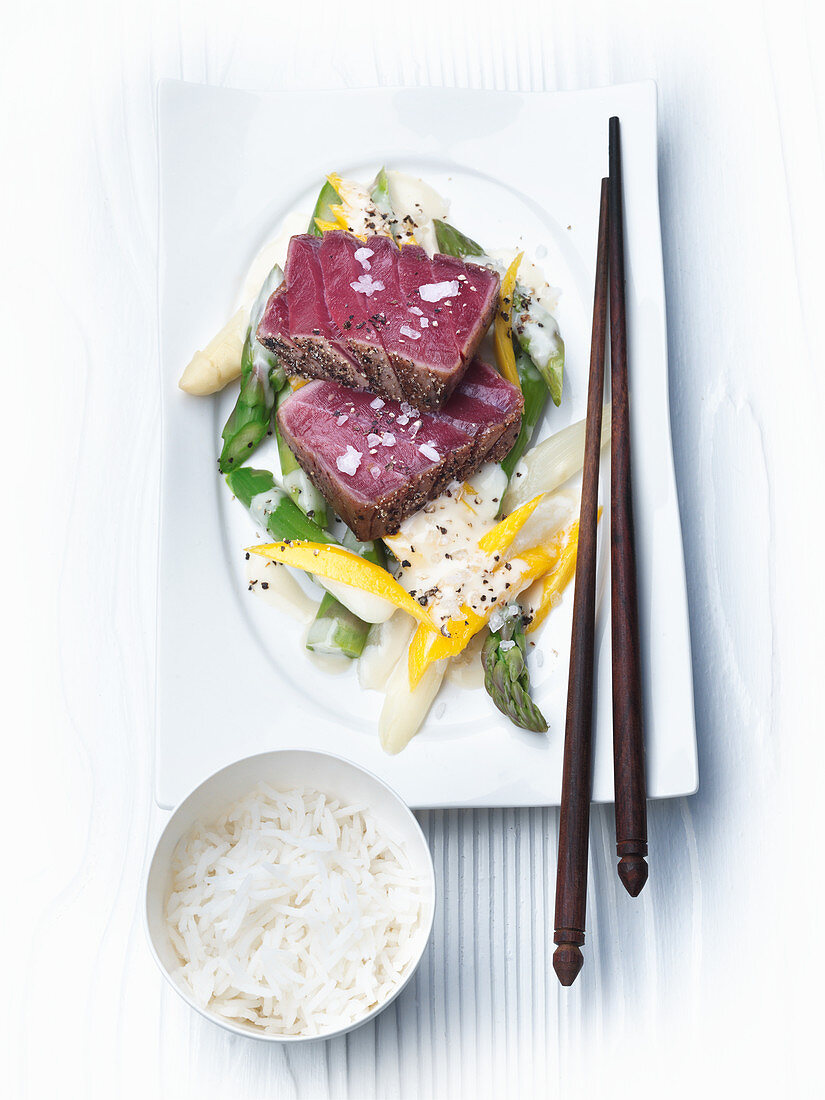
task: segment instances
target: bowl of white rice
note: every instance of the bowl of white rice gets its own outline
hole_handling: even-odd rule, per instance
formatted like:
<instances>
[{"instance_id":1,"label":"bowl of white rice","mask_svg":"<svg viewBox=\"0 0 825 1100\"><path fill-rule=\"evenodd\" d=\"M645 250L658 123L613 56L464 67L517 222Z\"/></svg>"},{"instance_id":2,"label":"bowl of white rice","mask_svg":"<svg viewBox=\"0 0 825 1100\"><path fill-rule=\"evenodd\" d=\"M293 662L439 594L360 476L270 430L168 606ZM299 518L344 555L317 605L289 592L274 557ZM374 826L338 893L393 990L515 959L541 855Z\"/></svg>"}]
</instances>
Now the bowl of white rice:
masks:
<instances>
[{"instance_id":1,"label":"bowl of white rice","mask_svg":"<svg viewBox=\"0 0 825 1100\"><path fill-rule=\"evenodd\" d=\"M342 758L320 751L282 750L249 757L220 770L197 787L173 813L158 842L146 879L145 917L149 944L164 977L193 1009L232 1032L264 1040L291 1043L336 1036L366 1023L393 1001L411 979L426 948L433 922L435 885L432 859L419 823L399 796L373 774Z\"/></svg>"}]
</instances>

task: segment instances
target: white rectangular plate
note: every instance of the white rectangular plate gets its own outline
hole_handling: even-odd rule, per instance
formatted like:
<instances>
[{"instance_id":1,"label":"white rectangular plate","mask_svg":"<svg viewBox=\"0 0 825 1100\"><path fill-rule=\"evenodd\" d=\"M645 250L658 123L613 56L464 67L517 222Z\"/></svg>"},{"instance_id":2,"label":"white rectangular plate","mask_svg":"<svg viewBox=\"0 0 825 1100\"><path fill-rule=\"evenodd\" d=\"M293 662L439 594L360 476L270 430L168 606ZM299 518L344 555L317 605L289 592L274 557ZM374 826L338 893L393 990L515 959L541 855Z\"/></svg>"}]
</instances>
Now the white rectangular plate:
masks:
<instances>
[{"instance_id":1,"label":"white rectangular plate","mask_svg":"<svg viewBox=\"0 0 825 1100\"><path fill-rule=\"evenodd\" d=\"M549 410L541 429L544 436L584 416L600 181L607 171L607 121L615 113L622 121L634 478L649 794L658 798L693 793L698 783L684 567L669 425L665 307L657 189L655 85L644 83L575 93L523 94L430 89L254 94L165 81L159 88L160 193L160 340L163 420L163 462L159 589L156 796L160 806L173 806L213 770L247 754L288 746L331 750L361 763L389 782L414 807L551 805L559 803L572 600L570 589L538 639L542 657L531 660L535 696L551 727L546 737L516 730L497 712L482 689L467 691L447 684L420 735L397 757L387 757L378 746L377 722L383 695L359 690L354 669L330 678L308 659L299 625L246 592L243 547L256 539L251 521L217 475L220 430L235 398L235 386L215 399L186 396L176 386L183 366L231 314L248 264L291 209L311 210L321 181L329 170L367 181L382 163L423 177L450 200L453 223L490 248L522 244L541 255L546 274L563 292L557 314L568 352L562 407ZM596 801L613 800L608 541L601 536L597 641L597 707L593 794Z\"/></svg>"}]
</instances>

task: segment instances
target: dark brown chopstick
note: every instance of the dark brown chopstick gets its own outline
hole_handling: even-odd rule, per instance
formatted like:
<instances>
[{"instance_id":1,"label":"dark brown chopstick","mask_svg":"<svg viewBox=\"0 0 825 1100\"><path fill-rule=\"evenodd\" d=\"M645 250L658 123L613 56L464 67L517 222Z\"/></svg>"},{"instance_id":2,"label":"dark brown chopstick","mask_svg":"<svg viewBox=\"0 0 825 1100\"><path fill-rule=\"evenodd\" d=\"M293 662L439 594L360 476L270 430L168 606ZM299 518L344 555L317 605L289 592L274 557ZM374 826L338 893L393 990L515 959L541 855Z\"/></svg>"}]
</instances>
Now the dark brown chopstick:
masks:
<instances>
[{"instance_id":1,"label":"dark brown chopstick","mask_svg":"<svg viewBox=\"0 0 825 1100\"><path fill-rule=\"evenodd\" d=\"M584 460L575 584L565 733L556 890L553 967L562 985L570 986L583 966L581 948L585 940L585 926L591 780L596 559L598 499L608 281L607 223L608 219L608 180L602 180L591 345Z\"/></svg>"},{"instance_id":2,"label":"dark brown chopstick","mask_svg":"<svg viewBox=\"0 0 825 1100\"><path fill-rule=\"evenodd\" d=\"M627 891L635 898L648 878L646 792L634 523L633 519L627 357L621 147L619 118L613 116L609 122L609 257L612 413L611 454L611 539L613 718L615 813L618 874Z\"/></svg>"}]
</instances>

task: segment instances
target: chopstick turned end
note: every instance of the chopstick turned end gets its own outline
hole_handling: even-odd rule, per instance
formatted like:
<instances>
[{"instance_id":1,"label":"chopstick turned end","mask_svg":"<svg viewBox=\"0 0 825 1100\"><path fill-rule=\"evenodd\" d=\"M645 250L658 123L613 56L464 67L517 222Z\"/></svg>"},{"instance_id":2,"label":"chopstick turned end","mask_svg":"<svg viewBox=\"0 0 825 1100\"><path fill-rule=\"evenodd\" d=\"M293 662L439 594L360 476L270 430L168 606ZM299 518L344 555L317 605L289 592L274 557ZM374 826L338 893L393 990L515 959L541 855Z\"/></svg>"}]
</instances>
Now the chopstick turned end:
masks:
<instances>
[{"instance_id":1,"label":"chopstick turned end","mask_svg":"<svg viewBox=\"0 0 825 1100\"><path fill-rule=\"evenodd\" d=\"M631 897L637 897L647 881L649 870L645 857L648 845L644 844L644 852L621 854L617 870L620 879Z\"/></svg>"},{"instance_id":2,"label":"chopstick turned end","mask_svg":"<svg viewBox=\"0 0 825 1100\"><path fill-rule=\"evenodd\" d=\"M568 987L572 985L582 968L584 960L581 948L578 944L565 942L556 947L552 960L554 970L562 986Z\"/></svg>"}]
</instances>

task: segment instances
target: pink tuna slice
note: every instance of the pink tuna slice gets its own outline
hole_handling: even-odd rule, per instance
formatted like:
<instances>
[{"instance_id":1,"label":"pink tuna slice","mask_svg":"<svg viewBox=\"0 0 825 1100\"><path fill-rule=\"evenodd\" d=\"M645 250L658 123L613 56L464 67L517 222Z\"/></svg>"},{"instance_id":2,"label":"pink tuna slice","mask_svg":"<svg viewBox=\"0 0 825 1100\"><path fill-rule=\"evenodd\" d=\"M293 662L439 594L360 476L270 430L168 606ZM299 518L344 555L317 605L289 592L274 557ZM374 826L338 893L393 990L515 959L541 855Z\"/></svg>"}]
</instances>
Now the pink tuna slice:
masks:
<instances>
[{"instance_id":1,"label":"pink tuna slice","mask_svg":"<svg viewBox=\"0 0 825 1100\"><path fill-rule=\"evenodd\" d=\"M405 296L408 316L405 323L410 323L421 332L421 339L417 343L417 354L432 372L446 376L460 369L461 359L454 332L454 328L442 301L430 302L422 298L419 293L421 286L431 284L435 281L430 259L422 247L414 245L405 245L401 250L399 266L399 285ZM426 327L422 327L420 323L422 317L427 321Z\"/></svg>"},{"instance_id":2,"label":"pink tuna slice","mask_svg":"<svg viewBox=\"0 0 825 1100\"><path fill-rule=\"evenodd\" d=\"M327 311L319 256L321 240L307 235L297 235L290 240L285 272L289 309L290 336L295 344L317 360L320 369L328 365L333 377L352 385L366 386L367 378L343 341L340 332Z\"/></svg>"},{"instance_id":3,"label":"pink tuna slice","mask_svg":"<svg viewBox=\"0 0 825 1100\"><path fill-rule=\"evenodd\" d=\"M377 329L391 363L401 381L404 394L409 400L424 406L443 402L460 379L462 373L460 358L450 337L449 328L431 327L431 319L438 318L430 304L421 301L415 279L416 274L429 278L430 270L427 264L420 262L419 250L405 259L393 241L386 237L368 238L367 247L372 250L371 271L387 288L375 297L377 313ZM408 289L402 290L400 280L402 265ZM403 252L414 246L404 246Z\"/></svg>"},{"instance_id":4,"label":"pink tuna slice","mask_svg":"<svg viewBox=\"0 0 825 1100\"><path fill-rule=\"evenodd\" d=\"M282 283L270 297L267 303L256 336L266 346L272 347L274 343L283 344L284 350L288 349L295 352L295 346L289 334L289 315L288 300L286 292L286 284Z\"/></svg>"},{"instance_id":5,"label":"pink tuna slice","mask_svg":"<svg viewBox=\"0 0 825 1100\"><path fill-rule=\"evenodd\" d=\"M512 446L519 431L523 401L520 392L492 369L476 359L441 412L422 412L406 424L399 424L401 404L390 400L377 410L371 394L349 390L335 382L315 382L299 389L281 406L278 415L279 428L301 464L335 510L362 541L397 531L400 522L444 490L451 480L468 478L486 461L499 461ZM350 446L362 456L357 469L351 475L340 470L336 462ZM394 438L392 446L369 446L368 438L390 433ZM465 379L473 395L465 391Z\"/></svg>"},{"instance_id":6,"label":"pink tuna slice","mask_svg":"<svg viewBox=\"0 0 825 1100\"><path fill-rule=\"evenodd\" d=\"M440 415L455 427L481 438L488 447L493 447L505 430L507 414L511 411L513 402L512 394L500 384L502 379L496 370L477 359L449 401L441 411Z\"/></svg>"},{"instance_id":7,"label":"pink tuna slice","mask_svg":"<svg viewBox=\"0 0 825 1100\"><path fill-rule=\"evenodd\" d=\"M332 320L339 329L350 351L361 366L373 391L401 398L403 393L383 347L380 337L371 318L377 313L376 286L380 281L372 270L367 271L355 257L355 252L364 246L358 238L344 231L327 231L321 239L319 254L327 309ZM364 290L358 290L353 287L360 286Z\"/></svg>"},{"instance_id":8,"label":"pink tuna slice","mask_svg":"<svg viewBox=\"0 0 825 1100\"><path fill-rule=\"evenodd\" d=\"M268 305L259 332L260 341L280 354L290 374L332 380L358 388L367 388L383 398L404 399L418 408L441 408L461 380L497 309L498 275L444 256L431 261L420 247L406 244L400 251L390 238L373 236L365 244L351 234L333 230L320 239L305 234L293 238L290 244L284 290L279 290ZM432 302L426 288L438 283L456 286L455 293Z\"/></svg>"},{"instance_id":9,"label":"pink tuna slice","mask_svg":"<svg viewBox=\"0 0 825 1100\"><path fill-rule=\"evenodd\" d=\"M437 283L454 281L458 282L459 294L439 303L449 315L453 325L457 342L462 358L466 359L474 354L478 344L475 338L479 316L493 315L500 284L497 274L479 265L465 263L453 257L438 254L432 259L433 281Z\"/></svg>"}]
</instances>

